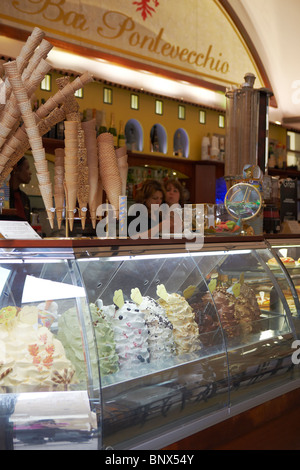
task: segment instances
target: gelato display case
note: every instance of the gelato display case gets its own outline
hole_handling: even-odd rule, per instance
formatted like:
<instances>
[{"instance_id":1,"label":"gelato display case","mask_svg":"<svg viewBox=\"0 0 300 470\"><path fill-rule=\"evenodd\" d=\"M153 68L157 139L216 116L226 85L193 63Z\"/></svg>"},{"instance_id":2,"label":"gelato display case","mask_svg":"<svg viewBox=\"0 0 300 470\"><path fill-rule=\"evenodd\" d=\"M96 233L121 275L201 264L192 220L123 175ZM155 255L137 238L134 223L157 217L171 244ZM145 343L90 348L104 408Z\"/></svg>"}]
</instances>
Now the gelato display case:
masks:
<instances>
[{"instance_id":1,"label":"gelato display case","mask_svg":"<svg viewBox=\"0 0 300 470\"><path fill-rule=\"evenodd\" d=\"M258 237L240 239L210 239L197 251L188 251L184 242L176 240L139 241L127 240L68 240L0 241L0 450L47 449L159 449L300 386L299 367L293 360L295 343L300 334L298 285L295 279L298 263L291 267L283 263L275 242Z\"/></svg>"}]
</instances>

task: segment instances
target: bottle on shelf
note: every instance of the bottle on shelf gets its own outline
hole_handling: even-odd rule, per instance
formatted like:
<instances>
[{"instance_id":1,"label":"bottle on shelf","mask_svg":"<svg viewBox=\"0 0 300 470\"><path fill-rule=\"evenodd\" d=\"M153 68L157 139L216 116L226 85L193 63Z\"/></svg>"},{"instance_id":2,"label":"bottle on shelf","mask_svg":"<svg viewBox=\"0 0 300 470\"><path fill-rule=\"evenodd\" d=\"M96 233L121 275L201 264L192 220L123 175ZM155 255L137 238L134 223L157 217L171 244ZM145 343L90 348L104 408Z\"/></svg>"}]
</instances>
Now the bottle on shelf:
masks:
<instances>
[{"instance_id":1,"label":"bottle on shelf","mask_svg":"<svg viewBox=\"0 0 300 470\"><path fill-rule=\"evenodd\" d=\"M201 159L204 160L209 160L210 158L210 150L211 146L210 141L210 134L207 134L209 135L203 137L202 141L201 154Z\"/></svg>"},{"instance_id":2,"label":"bottle on shelf","mask_svg":"<svg viewBox=\"0 0 300 470\"><path fill-rule=\"evenodd\" d=\"M126 140L124 126L124 122L122 121L120 121L120 125L118 137L118 146L121 147L125 146L126 144Z\"/></svg>"},{"instance_id":3,"label":"bottle on shelf","mask_svg":"<svg viewBox=\"0 0 300 470\"><path fill-rule=\"evenodd\" d=\"M103 133L107 132L106 116L106 112L103 110L102 112L101 123L98 130L98 135Z\"/></svg>"},{"instance_id":4,"label":"bottle on shelf","mask_svg":"<svg viewBox=\"0 0 300 470\"><path fill-rule=\"evenodd\" d=\"M268 159L268 167L270 168L274 168L276 165L276 160L274 150L272 146L269 146Z\"/></svg>"},{"instance_id":5,"label":"bottle on shelf","mask_svg":"<svg viewBox=\"0 0 300 470\"><path fill-rule=\"evenodd\" d=\"M175 138L174 149L174 155L176 156L183 157L184 155L184 151L183 147L182 136L180 131L179 130L176 134Z\"/></svg>"},{"instance_id":6,"label":"bottle on shelf","mask_svg":"<svg viewBox=\"0 0 300 470\"><path fill-rule=\"evenodd\" d=\"M225 160L225 137L220 137L220 146L219 161L224 162Z\"/></svg>"},{"instance_id":7,"label":"bottle on shelf","mask_svg":"<svg viewBox=\"0 0 300 470\"><path fill-rule=\"evenodd\" d=\"M158 152L160 151L159 144L159 140L158 136L157 127L158 126L154 125L152 134L150 138L150 148L151 152Z\"/></svg>"},{"instance_id":8,"label":"bottle on shelf","mask_svg":"<svg viewBox=\"0 0 300 470\"><path fill-rule=\"evenodd\" d=\"M110 126L108 130L109 133L113 135L113 138L114 146L117 147L118 143L117 128L116 130L115 121L115 117L114 113L111 113L111 121Z\"/></svg>"},{"instance_id":9,"label":"bottle on shelf","mask_svg":"<svg viewBox=\"0 0 300 470\"><path fill-rule=\"evenodd\" d=\"M137 150L137 143L135 135L134 127L130 127L129 132L128 141L126 138L126 141L127 149L132 151L133 152Z\"/></svg>"}]
</instances>

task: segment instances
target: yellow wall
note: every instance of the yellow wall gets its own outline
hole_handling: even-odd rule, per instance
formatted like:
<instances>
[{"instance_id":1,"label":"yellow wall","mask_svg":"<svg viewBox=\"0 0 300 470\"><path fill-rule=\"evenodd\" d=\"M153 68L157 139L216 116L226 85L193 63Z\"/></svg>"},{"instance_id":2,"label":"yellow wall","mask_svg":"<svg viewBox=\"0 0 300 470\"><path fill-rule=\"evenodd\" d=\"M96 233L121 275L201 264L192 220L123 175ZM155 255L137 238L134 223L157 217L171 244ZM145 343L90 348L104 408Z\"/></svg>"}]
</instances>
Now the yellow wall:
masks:
<instances>
[{"instance_id":1,"label":"yellow wall","mask_svg":"<svg viewBox=\"0 0 300 470\"><path fill-rule=\"evenodd\" d=\"M189 159L194 160L201 160L201 144L202 138L208 134L212 135L215 134L225 135L225 129L219 128L218 123L219 114L226 114L215 110L202 108L198 106L179 102L168 98L160 98L163 102L163 115L159 115L155 114L155 103L156 97L146 93L140 92L133 92L139 95L139 110L134 110L130 108L130 96L133 91L118 87L104 84L101 82L95 81L85 86L83 99L77 99L81 112L88 108L102 110L106 111L107 124L109 127L110 122L111 112L115 114L115 122L118 129L121 120L125 123L130 119L136 119L140 124L143 130L144 140L143 153L150 153L150 131L153 125L157 123L161 124L166 130L168 146L167 155L173 156L173 136L178 128L183 128L187 133L189 137ZM274 124L270 124L270 128L269 135L270 139L278 140L281 144L286 145L286 129ZM51 72L52 78L52 90L49 92L36 90L35 95L37 99L43 98L46 100L56 92L58 88L55 80L62 75L55 72ZM103 103L103 90L104 86L113 89L113 100L112 104L107 104ZM186 120L178 119L178 104L183 104L186 109ZM199 124L199 111L202 109L206 110L206 124Z\"/></svg>"},{"instance_id":2,"label":"yellow wall","mask_svg":"<svg viewBox=\"0 0 300 470\"><path fill-rule=\"evenodd\" d=\"M110 122L111 113L115 113L115 118L117 129L121 120L125 123L130 119L134 119L138 121L142 127L144 136L144 144L143 153L150 153L150 131L153 125L157 123L161 124L165 129L167 135L168 149L166 154L173 157L173 136L178 128L182 128L187 132L189 139L189 159L196 160L201 160L201 142L203 137L210 133L211 135L215 133L225 135L225 129L218 128L218 118L219 114L225 114L209 109L205 109L206 113L206 124L199 124L199 111L204 108L189 104L181 103L172 99L156 97L142 92L138 93L139 99L139 110L134 110L130 108L130 100L131 90L121 88L104 84L100 82L95 81L84 86L84 95L83 99L77 98L81 113L88 108L102 110L106 110L107 126ZM36 99L40 100L43 98L46 100L58 90L55 80L62 75L52 72L52 90L49 92L36 90L35 95ZM113 104L103 104L103 90L104 86L113 89ZM160 98L163 102L163 115L159 115L155 114L155 100ZM186 109L186 120L178 119L178 104L183 104Z\"/></svg>"},{"instance_id":3,"label":"yellow wall","mask_svg":"<svg viewBox=\"0 0 300 470\"><path fill-rule=\"evenodd\" d=\"M281 144L284 145L286 145L287 135L287 130L284 128L278 125L274 124L270 124L269 133L269 139L276 140Z\"/></svg>"}]
</instances>

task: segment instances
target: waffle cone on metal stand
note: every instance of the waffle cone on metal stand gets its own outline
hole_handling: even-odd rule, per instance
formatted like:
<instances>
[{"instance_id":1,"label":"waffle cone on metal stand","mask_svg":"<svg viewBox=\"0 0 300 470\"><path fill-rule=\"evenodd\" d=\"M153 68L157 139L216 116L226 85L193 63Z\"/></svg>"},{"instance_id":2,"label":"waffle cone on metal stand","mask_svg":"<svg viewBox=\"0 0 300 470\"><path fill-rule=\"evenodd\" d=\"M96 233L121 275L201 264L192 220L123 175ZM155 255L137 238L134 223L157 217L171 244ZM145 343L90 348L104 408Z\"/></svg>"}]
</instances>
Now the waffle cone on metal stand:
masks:
<instances>
[{"instance_id":1,"label":"waffle cone on metal stand","mask_svg":"<svg viewBox=\"0 0 300 470\"><path fill-rule=\"evenodd\" d=\"M65 183L66 199L68 203L66 213L66 217L68 221L70 230L73 231L74 221L74 214L76 210L77 193L78 183L78 147L70 146L70 141L77 139L77 121L64 121L65 131L65 144L64 167L65 171L64 178Z\"/></svg>"},{"instance_id":2,"label":"waffle cone on metal stand","mask_svg":"<svg viewBox=\"0 0 300 470\"><path fill-rule=\"evenodd\" d=\"M27 39L18 56L16 60L17 64L18 71L22 76L23 70L27 67L30 60L38 46L40 45L43 40L45 34L39 27L35 27L30 35ZM6 103L11 95L12 89L10 83L6 78L5 83ZM5 104L1 105L0 106L1 113L5 106ZM29 76L31 72L28 73ZM34 69L33 67L31 71Z\"/></svg>"},{"instance_id":3,"label":"waffle cone on metal stand","mask_svg":"<svg viewBox=\"0 0 300 470\"><path fill-rule=\"evenodd\" d=\"M126 145L122 147L118 148L115 150L116 154L118 167L122 183L122 195L125 196L126 194L127 181L128 173L128 158Z\"/></svg>"},{"instance_id":4,"label":"waffle cone on metal stand","mask_svg":"<svg viewBox=\"0 0 300 470\"><path fill-rule=\"evenodd\" d=\"M34 114L31 109L31 104L27 96L26 90L22 82L22 80L18 70L16 60L5 64L4 67L11 84L13 92L19 106L26 130L29 128L35 129L29 137L29 143L31 139L40 140L40 149L32 149L34 161L46 160L45 152L36 122ZM51 228L53 228L54 211L52 197L52 187L49 174L47 179L47 172L45 172L39 185Z\"/></svg>"},{"instance_id":5,"label":"waffle cone on metal stand","mask_svg":"<svg viewBox=\"0 0 300 470\"><path fill-rule=\"evenodd\" d=\"M98 205L99 197L98 193L99 189L99 171L98 158L97 147L96 124L96 120L92 118L92 120L82 123L82 127L85 135L85 141L87 152L88 173L89 191L89 208L92 225L95 230L96 224L96 210ZM102 186L101 191L102 193ZM102 197L101 202L102 204Z\"/></svg>"},{"instance_id":6,"label":"waffle cone on metal stand","mask_svg":"<svg viewBox=\"0 0 300 470\"><path fill-rule=\"evenodd\" d=\"M63 217L63 213L65 196L64 189L64 149L58 147L55 151L54 175L54 198L56 211L56 215L58 227L60 230Z\"/></svg>"},{"instance_id":7,"label":"waffle cone on metal stand","mask_svg":"<svg viewBox=\"0 0 300 470\"><path fill-rule=\"evenodd\" d=\"M85 143L85 135L81 123L81 116L79 110L79 106L73 94L67 97L63 105L64 110L66 114L67 121L73 122L77 124L70 132L74 133L72 149L74 148L76 143L77 148L78 168L78 174L79 172L77 195L82 229L84 230L86 222L87 209L89 197L88 165L87 158L87 151ZM56 80L58 87L63 91L69 84L69 77L64 77ZM71 149L71 135L69 142Z\"/></svg>"},{"instance_id":8,"label":"waffle cone on metal stand","mask_svg":"<svg viewBox=\"0 0 300 470\"><path fill-rule=\"evenodd\" d=\"M113 138L112 134L108 133L104 133L99 135L97 139L98 149L98 154L100 170L100 175L104 190L106 193L109 203L113 206L116 218L118 218L119 214L119 198L122 192L122 181L119 172L116 155L113 142Z\"/></svg>"}]
</instances>

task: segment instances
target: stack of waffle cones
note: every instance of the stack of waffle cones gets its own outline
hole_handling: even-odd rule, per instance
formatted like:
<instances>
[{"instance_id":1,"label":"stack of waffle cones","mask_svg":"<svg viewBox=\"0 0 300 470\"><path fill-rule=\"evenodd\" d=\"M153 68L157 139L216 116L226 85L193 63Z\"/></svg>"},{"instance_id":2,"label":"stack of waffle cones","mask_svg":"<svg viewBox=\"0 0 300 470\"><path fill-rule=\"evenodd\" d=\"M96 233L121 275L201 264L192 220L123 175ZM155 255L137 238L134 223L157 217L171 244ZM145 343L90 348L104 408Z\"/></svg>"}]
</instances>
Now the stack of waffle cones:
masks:
<instances>
[{"instance_id":1,"label":"stack of waffle cones","mask_svg":"<svg viewBox=\"0 0 300 470\"><path fill-rule=\"evenodd\" d=\"M70 230L73 231L74 221L74 215L76 211L77 192L78 184L78 142L77 121L65 121L65 151L64 162L65 176L66 208L66 217L68 221Z\"/></svg>"},{"instance_id":2,"label":"stack of waffle cones","mask_svg":"<svg viewBox=\"0 0 300 470\"><path fill-rule=\"evenodd\" d=\"M122 183L121 195L124 196L126 195L127 180L128 174L128 162L127 147L125 146L121 146L123 147L120 147L115 150L117 159L117 163Z\"/></svg>"},{"instance_id":3,"label":"stack of waffle cones","mask_svg":"<svg viewBox=\"0 0 300 470\"><path fill-rule=\"evenodd\" d=\"M54 198L56 211L56 215L58 227L60 230L63 217L63 213L65 196L64 191L64 153L65 153L63 148L56 148L55 151L54 177Z\"/></svg>"},{"instance_id":4,"label":"stack of waffle cones","mask_svg":"<svg viewBox=\"0 0 300 470\"><path fill-rule=\"evenodd\" d=\"M82 123L82 128L84 132L85 137L85 141L87 153L88 170L89 192L89 208L90 216L93 228L97 227L96 226L96 210L98 206L102 204L102 198L103 190L102 183L100 177L97 147L96 125L96 121L97 120L93 119Z\"/></svg>"},{"instance_id":5,"label":"stack of waffle cones","mask_svg":"<svg viewBox=\"0 0 300 470\"><path fill-rule=\"evenodd\" d=\"M34 113L32 111L30 100L39 84L51 67L45 60L49 52L53 46L44 39L45 33L38 28L34 28L33 32L28 38L19 55L15 61L4 64L1 74L5 83L5 92L6 104L0 104L0 185L7 178L14 167L31 146L33 155L40 189L47 212L51 227L53 227L54 211L53 205L52 190L47 164L41 138L52 126L65 119L66 115L62 105L69 99L74 99L74 92L93 80L92 75L87 72L64 86ZM24 122L20 127L21 117ZM88 179L86 167L86 181Z\"/></svg>"},{"instance_id":6,"label":"stack of waffle cones","mask_svg":"<svg viewBox=\"0 0 300 470\"><path fill-rule=\"evenodd\" d=\"M54 213L52 195L52 185L46 159L42 141L36 122L35 116L32 110L31 103L28 97L26 89L22 81L17 65L17 61L13 61L4 64L5 71L8 77L22 117L31 147L37 173L40 191L44 202L51 228L53 228Z\"/></svg>"},{"instance_id":7,"label":"stack of waffle cones","mask_svg":"<svg viewBox=\"0 0 300 470\"><path fill-rule=\"evenodd\" d=\"M78 181L77 196L79 207L82 230L85 227L89 194L88 167L87 156L87 151L85 143L85 135L81 123L81 116L79 110L79 106L73 94L67 98L62 106L65 112L68 121L77 121L78 145L78 172L79 176ZM69 83L69 77L63 77L56 80L59 89L63 90Z\"/></svg>"},{"instance_id":8,"label":"stack of waffle cones","mask_svg":"<svg viewBox=\"0 0 300 470\"><path fill-rule=\"evenodd\" d=\"M113 135L109 133L102 133L97 137L99 163L101 180L109 202L112 206L117 219L119 216L119 198L122 193L122 182L119 171L115 149L114 148Z\"/></svg>"}]
</instances>

